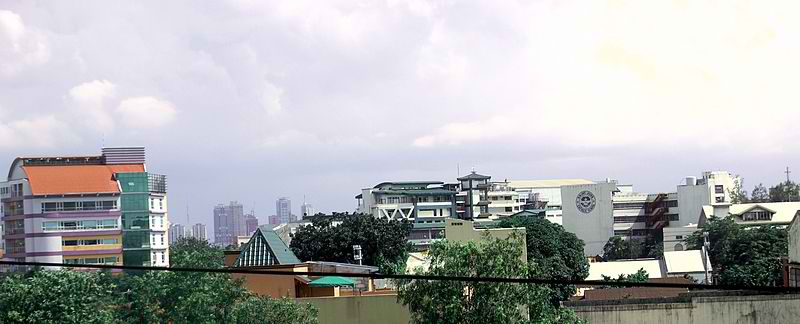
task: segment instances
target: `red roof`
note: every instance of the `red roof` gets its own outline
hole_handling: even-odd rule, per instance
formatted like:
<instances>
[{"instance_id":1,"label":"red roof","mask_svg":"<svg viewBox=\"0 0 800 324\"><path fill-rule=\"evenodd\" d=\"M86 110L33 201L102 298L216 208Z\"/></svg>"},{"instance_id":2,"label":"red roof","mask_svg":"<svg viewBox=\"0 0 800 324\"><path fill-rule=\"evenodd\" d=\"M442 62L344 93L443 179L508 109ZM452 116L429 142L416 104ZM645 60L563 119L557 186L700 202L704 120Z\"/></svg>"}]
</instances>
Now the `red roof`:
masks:
<instances>
[{"instance_id":1,"label":"red roof","mask_svg":"<svg viewBox=\"0 0 800 324\"><path fill-rule=\"evenodd\" d=\"M25 166L22 167L27 175L33 195L50 195L96 193L119 193L119 188L116 182L113 178L113 173L130 172L144 172L144 164L126 164L124 165L91 165Z\"/></svg>"}]
</instances>

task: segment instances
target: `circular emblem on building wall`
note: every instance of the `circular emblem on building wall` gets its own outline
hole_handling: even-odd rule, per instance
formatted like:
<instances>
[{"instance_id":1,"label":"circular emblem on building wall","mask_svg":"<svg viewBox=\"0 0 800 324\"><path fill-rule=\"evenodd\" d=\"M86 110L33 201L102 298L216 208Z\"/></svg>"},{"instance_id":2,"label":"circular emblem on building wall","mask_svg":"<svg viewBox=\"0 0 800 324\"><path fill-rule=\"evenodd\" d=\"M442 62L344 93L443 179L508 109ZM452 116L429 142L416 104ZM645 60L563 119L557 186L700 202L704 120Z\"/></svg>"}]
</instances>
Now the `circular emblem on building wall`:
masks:
<instances>
[{"instance_id":1,"label":"circular emblem on building wall","mask_svg":"<svg viewBox=\"0 0 800 324\"><path fill-rule=\"evenodd\" d=\"M589 191L582 191L577 195L576 200L576 205L579 211L583 213L588 213L592 212L595 207L596 203L596 199L593 193Z\"/></svg>"}]
</instances>

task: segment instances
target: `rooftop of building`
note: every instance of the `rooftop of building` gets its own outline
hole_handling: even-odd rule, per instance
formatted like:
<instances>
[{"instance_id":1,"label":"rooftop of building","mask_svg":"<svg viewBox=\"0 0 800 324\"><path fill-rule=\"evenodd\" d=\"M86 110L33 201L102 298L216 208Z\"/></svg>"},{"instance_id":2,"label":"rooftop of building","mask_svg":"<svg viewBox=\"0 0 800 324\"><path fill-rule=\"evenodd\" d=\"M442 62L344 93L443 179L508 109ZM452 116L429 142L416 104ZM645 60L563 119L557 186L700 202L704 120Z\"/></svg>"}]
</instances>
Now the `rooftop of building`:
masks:
<instances>
[{"instance_id":1,"label":"rooftop of building","mask_svg":"<svg viewBox=\"0 0 800 324\"><path fill-rule=\"evenodd\" d=\"M706 258L706 267L703 266L703 260L704 258L701 250L687 250L685 251L676 251L664 252L664 262L668 273L690 273L705 272L707 268L709 272L712 270L710 259Z\"/></svg>"},{"instance_id":2,"label":"rooftop of building","mask_svg":"<svg viewBox=\"0 0 800 324\"><path fill-rule=\"evenodd\" d=\"M775 224L778 225L788 225L800 211L800 202L774 202L770 203L759 203L737 204L732 204L727 206L727 213L736 217L737 222L755 225ZM746 213L758 209L772 213L771 220L756 220L744 221L741 216ZM705 205L703 208L703 214L707 219L711 215L715 215L715 207L710 205Z\"/></svg>"},{"instance_id":3,"label":"rooftop of building","mask_svg":"<svg viewBox=\"0 0 800 324\"><path fill-rule=\"evenodd\" d=\"M22 168L27 176L30 186L33 195L54 195L77 194L108 193L119 193L120 189L114 177L116 173L145 172L144 164L94 165L86 165L23 165Z\"/></svg>"},{"instance_id":4,"label":"rooftop of building","mask_svg":"<svg viewBox=\"0 0 800 324\"><path fill-rule=\"evenodd\" d=\"M652 287L626 287L624 288L611 288L593 289L585 290L581 301L611 300L630 299L655 298L676 297L689 292L689 288L674 288ZM694 283L690 280L682 277L673 277L671 278L656 278L648 279L648 282L653 283L692 284Z\"/></svg>"},{"instance_id":5,"label":"rooftop of building","mask_svg":"<svg viewBox=\"0 0 800 324\"><path fill-rule=\"evenodd\" d=\"M568 185L587 184L592 184L596 182L584 179L549 179L547 180L511 180L507 181L509 186L516 189L519 188L558 188L562 186Z\"/></svg>"},{"instance_id":6,"label":"rooftop of building","mask_svg":"<svg viewBox=\"0 0 800 324\"><path fill-rule=\"evenodd\" d=\"M661 260L655 259L637 259L635 260L624 260L604 262L597 262L589 263L589 274L586 280L602 280L604 275L612 278L616 278L620 275L634 274L640 269L644 269L648 274L648 278L660 278L665 277L666 271L662 266Z\"/></svg>"},{"instance_id":7,"label":"rooftop of building","mask_svg":"<svg viewBox=\"0 0 800 324\"><path fill-rule=\"evenodd\" d=\"M434 185L442 185L445 183L441 181L394 181L392 182L384 182L380 183L373 187L375 189L392 188L405 189L403 188L414 189L423 189L429 186Z\"/></svg>"},{"instance_id":8,"label":"rooftop of building","mask_svg":"<svg viewBox=\"0 0 800 324\"><path fill-rule=\"evenodd\" d=\"M491 176L489 176L478 174L474 171L473 170L470 174L457 178L458 181L473 180L486 180L491 179Z\"/></svg>"}]
</instances>

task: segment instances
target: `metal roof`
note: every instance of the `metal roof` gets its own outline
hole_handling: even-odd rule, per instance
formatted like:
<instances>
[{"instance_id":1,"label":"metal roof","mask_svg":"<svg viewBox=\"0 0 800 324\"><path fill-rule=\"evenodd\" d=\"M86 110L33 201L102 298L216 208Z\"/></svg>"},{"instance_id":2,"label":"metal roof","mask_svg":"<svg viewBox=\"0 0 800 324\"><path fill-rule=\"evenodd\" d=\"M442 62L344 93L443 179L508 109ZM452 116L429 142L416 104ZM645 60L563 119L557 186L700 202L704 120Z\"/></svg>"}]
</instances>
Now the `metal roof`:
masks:
<instances>
[{"instance_id":1,"label":"metal roof","mask_svg":"<svg viewBox=\"0 0 800 324\"><path fill-rule=\"evenodd\" d=\"M434 188L430 189L398 189L380 190L376 190L372 193L381 194L409 195L418 196L443 195L455 195L457 192L438 188Z\"/></svg>"},{"instance_id":2,"label":"metal roof","mask_svg":"<svg viewBox=\"0 0 800 324\"><path fill-rule=\"evenodd\" d=\"M703 258L701 250L687 250L685 251L678 251L664 252L664 259L666 268L668 273L681 273L704 272L707 270L703 265ZM713 270L709 259L707 262L707 267L709 271Z\"/></svg>"},{"instance_id":3,"label":"metal roof","mask_svg":"<svg viewBox=\"0 0 800 324\"><path fill-rule=\"evenodd\" d=\"M626 275L635 273L640 269L644 269L648 274L648 278L661 278L665 277L665 269L663 269L660 260L656 259L642 259L638 260L617 261L603 262L595 262L589 263L589 274L586 280L602 280L603 275L610 277L615 278L622 274Z\"/></svg>"},{"instance_id":4,"label":"metal roof","mask_svg":"<svg viewBox=\"0 0 800 324\"><path fill-rule=\"evenodd\" d=\"M378 184L373 188L377 189L384 186L391 185L401 186L420 185L441 185L445 183L441 181L395 181L393 182L383 182Z\"/></svg>"},{"instance_id":5,"label":"metal roof","mask_svg":"<svg viewBox=\"0 0 800 324\"><path fill-rule=\"evenodd\" d=\"M274 258L276 263L281 265L290 264L299 264L301 262L275 232L270 230L263 230L259 227L248 242L242 249L234 264L236 267L245 266L263 266L274 265L274 263L270 264L270 259L264 251L268 251Z\"/></svg>"},{"instance_id":6,"label":"metal roof","mask_svg":"<svg viewBox=\"0 0 800 324\"><path fill-rule=\"evenodd\" d=\"M508 186L514 188L557 188L562 186L571 185L588 184L592 184L596 182L584 179L551 179L549 180L508 180Z\"/></svg>"},{"instance_id":7,"label":"metal roof","mask_svg":"<svg viewBox=\"0 0 800 324\"><path fill-rule=\"evenodd\" d=\"M489 176L483 175L473 172L465 176L457 178L458 181L471 180L486 180L492 178Z\"/></svg>"}]
</instances>

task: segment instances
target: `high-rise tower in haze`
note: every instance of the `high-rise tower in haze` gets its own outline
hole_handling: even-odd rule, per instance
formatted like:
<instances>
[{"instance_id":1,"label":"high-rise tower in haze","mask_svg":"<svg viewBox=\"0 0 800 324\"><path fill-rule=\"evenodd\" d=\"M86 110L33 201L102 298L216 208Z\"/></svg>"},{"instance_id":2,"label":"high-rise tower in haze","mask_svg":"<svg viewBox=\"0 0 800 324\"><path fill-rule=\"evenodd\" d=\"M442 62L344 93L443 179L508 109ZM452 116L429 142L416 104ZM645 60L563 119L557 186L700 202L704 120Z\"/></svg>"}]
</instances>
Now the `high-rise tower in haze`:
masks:
<instances>
[{"instance_id":1,"label":"high-rise tower in haze","mask_svg":"<svg viewBox=\"0 0 800 324\"><path fill-rule=\"evenodd\" d=\"M199 240L207 240L207 232L206 225L201 223L196 223L198 224L193 225L191 231L192 237L193 237Z\"/></svg>"},{"instance_id":2,"label":"high-rise tower in haze","mask_svg":"<svg viewBox=\"0 0 800 324\"><path fill-rule=\"evenodd\" d=\"M282 197L276 200L276 215L280 220L281 223L288 223L291 221L293 221L291 211L291 200L286 197Z\"/></svg>"},{"instance_id":3,"label":"high-rise tower in haze","mask_svg":"<svg viewBox=\"0 0 800 324\"><path fill-rule=\"evenodd\" d=\"M243 205L237 202L233 201L228 205L220 204L214 207L214 242L219 245L224 246L232 245L237 243L237 236L243 236L247 235L246 225L243 210Z\"/></svg>"}]
</instances>

